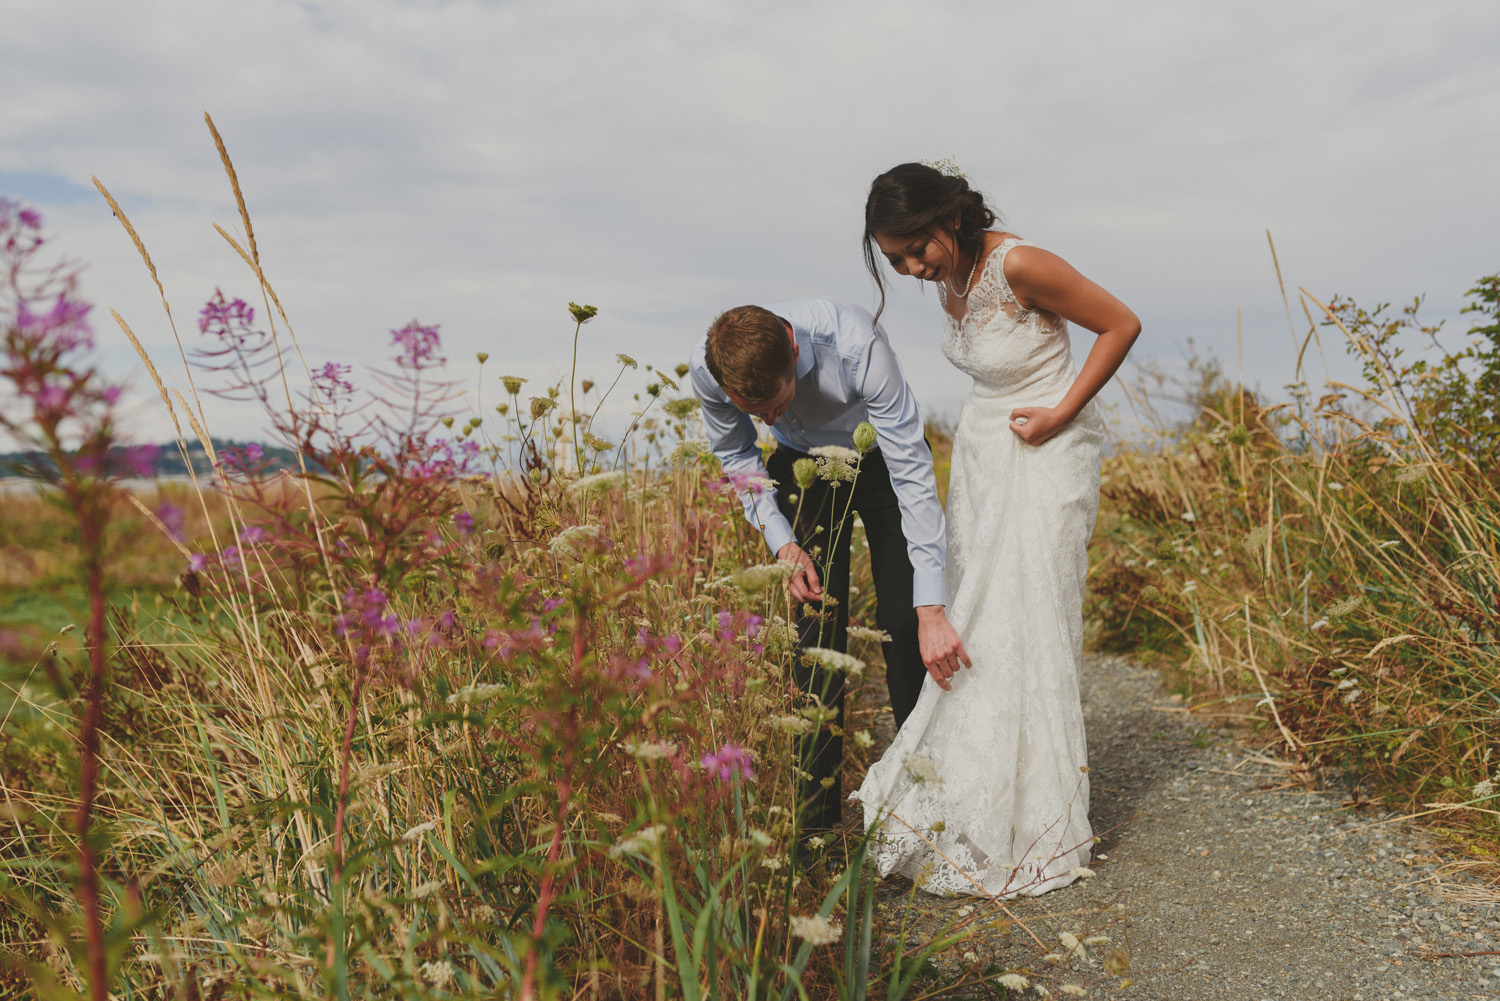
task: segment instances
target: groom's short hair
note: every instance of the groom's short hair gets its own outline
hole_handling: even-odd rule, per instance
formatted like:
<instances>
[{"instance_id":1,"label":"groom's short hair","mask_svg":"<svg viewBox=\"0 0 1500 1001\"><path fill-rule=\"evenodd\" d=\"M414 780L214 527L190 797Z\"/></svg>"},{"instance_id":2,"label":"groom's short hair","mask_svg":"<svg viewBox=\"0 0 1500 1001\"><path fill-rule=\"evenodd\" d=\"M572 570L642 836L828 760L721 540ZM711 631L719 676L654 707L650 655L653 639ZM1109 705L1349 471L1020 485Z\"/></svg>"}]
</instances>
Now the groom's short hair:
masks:
<instances>
[{"instance_id":1,"label":"groom's short hair","mask_svg":"<svg viewBox=\"0 0 1500 1001\"><path fill-rule=\"evenodd\" d=\"M745 305L725 311L709 326L704 359L710 373L722 388L753 404L773 399L794 374L795 359L786 321L765 308L753 305Z\"/></svg>"}]
</instances>

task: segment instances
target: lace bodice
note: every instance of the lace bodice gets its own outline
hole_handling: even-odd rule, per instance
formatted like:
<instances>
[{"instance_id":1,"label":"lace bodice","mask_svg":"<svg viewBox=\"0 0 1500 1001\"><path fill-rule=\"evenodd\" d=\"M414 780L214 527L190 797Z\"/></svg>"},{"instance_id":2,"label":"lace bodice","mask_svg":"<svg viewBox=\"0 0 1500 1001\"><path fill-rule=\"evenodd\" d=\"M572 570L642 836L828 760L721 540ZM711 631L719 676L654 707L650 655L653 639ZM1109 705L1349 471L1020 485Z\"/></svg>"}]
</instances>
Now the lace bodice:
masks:
<instances>
[{"instance_id":1,"label":"lace bodice","mask_svg":"<svg viewBox=\"0 0 1500 1001\"><path fill-rule=\"evenodd\" d=\"M944 308L943 353L954 365L974 378L976 395L1003 397L1014 405L1052 405L1060 401L1076 377L1065 320L1051 312L1021 308L1004 274L1004 260L1013 247L1032 244L1012 236L993 249L984 261L967 298L967 311L960 321L947 312L948 294L946 283L939 283L939 295Z\"/></svg>"}]
</instances>

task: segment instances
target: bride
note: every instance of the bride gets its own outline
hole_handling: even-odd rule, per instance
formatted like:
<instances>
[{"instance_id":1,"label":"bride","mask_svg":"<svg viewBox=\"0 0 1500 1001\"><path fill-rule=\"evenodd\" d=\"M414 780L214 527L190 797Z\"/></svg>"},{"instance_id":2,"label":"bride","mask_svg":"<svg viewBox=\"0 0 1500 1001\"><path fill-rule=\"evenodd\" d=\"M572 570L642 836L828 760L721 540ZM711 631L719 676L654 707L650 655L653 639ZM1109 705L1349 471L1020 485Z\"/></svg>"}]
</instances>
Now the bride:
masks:
<instances>
[{"instance_id":1,"label":"bride","mask_svg":"<svg viewBox=\"0 0 1500 1001\"><path fill-rule=\"evenodd\" d=\"M1085 736L1079 693L1087 548L1098 506L1102 423L1094 397L1116 371L1141 329L1132 310L1055 255L993 226L997 217L958 170L908 162L875 178L866 204L865 257L885 305L880 256L896 273L936 284L944 313L942 347L945 357L975 380L955 430L948 498L947 612L972 658L972 670L933 669L910 716L857 792L868 828L879 826L874 855L881 876L898 871L932 893L1004 897L1039 894L1073 881L1092 850ZM1099 335L1080 370L1073 365L1067 330L1070 321Z\"/></svg>"}]
</instances>

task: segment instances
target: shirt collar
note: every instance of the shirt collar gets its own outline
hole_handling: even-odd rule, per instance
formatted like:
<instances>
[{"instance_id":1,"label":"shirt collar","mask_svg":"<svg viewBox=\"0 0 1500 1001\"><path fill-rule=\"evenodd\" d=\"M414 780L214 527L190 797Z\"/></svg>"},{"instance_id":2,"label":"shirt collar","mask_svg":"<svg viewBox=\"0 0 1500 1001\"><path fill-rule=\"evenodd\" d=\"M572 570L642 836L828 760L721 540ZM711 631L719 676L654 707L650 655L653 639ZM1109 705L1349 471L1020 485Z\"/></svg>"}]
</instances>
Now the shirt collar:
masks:
<instances>
[{"instance_id":1,"label":"shirt collar","mask_svg":"<svg viewBox=\"0 0 1500 1001\"><path fill-rule=\"evenodd\" d=\"M815 366L816 361L810 336L806 331L799 329L796 323L788 319L787 322L791 324L793 331L794 339L798 349L798 355L794 370L795 379L799 381L807 376Z\"/></svg>"}]
</instances>

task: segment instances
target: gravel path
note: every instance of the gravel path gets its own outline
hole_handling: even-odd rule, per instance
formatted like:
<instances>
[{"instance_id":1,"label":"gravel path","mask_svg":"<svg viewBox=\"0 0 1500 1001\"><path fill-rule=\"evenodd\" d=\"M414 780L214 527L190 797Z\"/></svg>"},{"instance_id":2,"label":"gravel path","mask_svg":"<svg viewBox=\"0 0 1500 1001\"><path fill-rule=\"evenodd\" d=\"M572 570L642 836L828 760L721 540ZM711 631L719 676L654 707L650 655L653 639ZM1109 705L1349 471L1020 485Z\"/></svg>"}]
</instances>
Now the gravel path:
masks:
<instances>
[{"instance_id":1,"label":"gravel path","mask_svg":"<svg viewBox=\"0 0 1500 1001\"><path fill-rule=\"evenodd\" d=\"M1442 871L1430 842L1409 822L1370 810L1350 811L1342 788L1309 792L1293 781L1286 766L1189 713L1162 688L1158 675L1120 658L1089 656L1084 665L1084 693L1093 793L1091 820L1102 837L1093 877L1053 893L1007 904L1019 928L992 904L971 899L944 900L913 892L909 880L888 878L877 892L881 907L893 913L915 898L920 912L907 941L928 940L948 922L961 921L980 930L938 965L945 968L1021 967L1059 996L1062 984L1077 984L1095 998L1256 1001L1279 998L1352 1000L1500 998L1500 954L1437 958L1433 953L1500 952L1500 903L1476 883ZM1111 941L1083 946L1085 956L1047 963L1065 931L1081 939L1105 934ZM1105 972L1104 959L1116 947L1129 953L1131 987ZM877 713L876 736L889 738L889 713ZM880 698L878 683L866 689L865 699Z\"/></svg>"}]
</instances>

